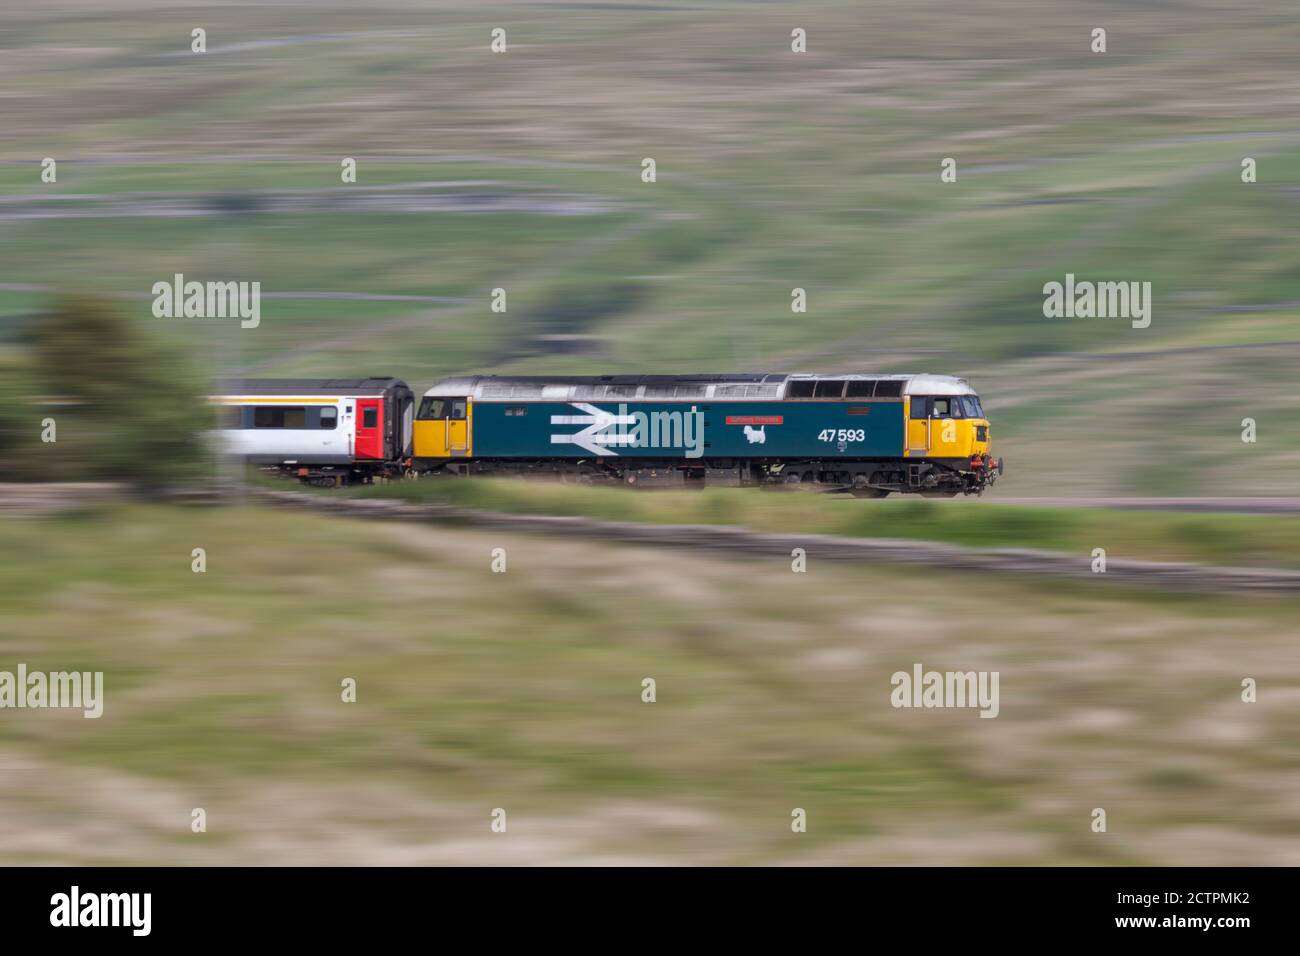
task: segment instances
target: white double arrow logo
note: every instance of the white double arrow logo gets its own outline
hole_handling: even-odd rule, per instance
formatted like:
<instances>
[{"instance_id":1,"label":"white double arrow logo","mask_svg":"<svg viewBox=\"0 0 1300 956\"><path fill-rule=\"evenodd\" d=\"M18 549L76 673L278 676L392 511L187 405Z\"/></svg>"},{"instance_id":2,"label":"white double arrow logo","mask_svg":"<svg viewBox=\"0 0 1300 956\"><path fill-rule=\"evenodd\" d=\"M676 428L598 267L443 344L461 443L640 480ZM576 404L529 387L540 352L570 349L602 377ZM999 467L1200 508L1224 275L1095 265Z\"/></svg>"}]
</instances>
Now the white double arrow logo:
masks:
<instances>
[{"instance_id":1,"label":"white double arrow logo","mask_svg":"<svg viewBox=\"0 0 1300 956\"><path fill-rule=\"evenodd\" d=\"M632 425L635 421L633 414L618 415L585 403L570 403L586 415L553 415L550 419L552 425L583 425L587 426L575 434L565 435L551 435L551 444L574 444L596 456L617 456L617 452L605 446L634 444L637 436L621 433L598 435L601 431L615 425Z\"/></svg>"}]
</instances>

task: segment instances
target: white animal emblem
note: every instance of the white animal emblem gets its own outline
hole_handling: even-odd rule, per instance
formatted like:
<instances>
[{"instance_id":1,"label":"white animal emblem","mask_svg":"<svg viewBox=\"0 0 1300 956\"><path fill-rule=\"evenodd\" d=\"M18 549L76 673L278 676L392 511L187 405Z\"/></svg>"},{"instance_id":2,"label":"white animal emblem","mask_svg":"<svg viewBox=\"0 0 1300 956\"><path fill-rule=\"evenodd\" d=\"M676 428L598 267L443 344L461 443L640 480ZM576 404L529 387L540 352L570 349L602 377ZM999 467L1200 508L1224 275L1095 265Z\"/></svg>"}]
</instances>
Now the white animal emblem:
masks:
<instances>
[{"instance_id":1,"label":"white animal emblem","mask_svg":"<svg viewBox=\"0 0 1300 956\"><path fill-rule=\"evenodd\" d=\"M744 425L744 433L750 444L765 444L766 439L765 432L765 425L754 428L748 425Z\"/></svg>"}]
</instances>

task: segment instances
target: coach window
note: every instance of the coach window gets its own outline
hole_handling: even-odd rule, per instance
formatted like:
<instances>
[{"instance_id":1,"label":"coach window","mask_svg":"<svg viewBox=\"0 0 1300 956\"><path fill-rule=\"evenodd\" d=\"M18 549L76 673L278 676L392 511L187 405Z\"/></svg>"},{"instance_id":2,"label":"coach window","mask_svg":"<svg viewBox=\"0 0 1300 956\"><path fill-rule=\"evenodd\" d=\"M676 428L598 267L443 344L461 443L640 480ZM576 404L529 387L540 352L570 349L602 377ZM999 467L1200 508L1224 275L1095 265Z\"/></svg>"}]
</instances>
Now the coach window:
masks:
<instances>
[{"instance_id":1,"label":"coach window","mask_svg":"<svg viewBox=\"0 0 1300 956\"><path fill-rule=\"evenodd\" d=\"M363 409L363 415L362 428L373 428L377 427L378 419L378 409L372 407Z\"/></svg>"},{"instance_id":2,"label":"coach window","mask_svg":"<svg viewBox=\"0 0 1300 956\"><path fill-rule=\"evenodd\" d=\"M336 428L337 422L337 409L332 407L325 407L320 410L319 424L319 428L325 430L332 430Z\"/></svg>"}]
</instances>

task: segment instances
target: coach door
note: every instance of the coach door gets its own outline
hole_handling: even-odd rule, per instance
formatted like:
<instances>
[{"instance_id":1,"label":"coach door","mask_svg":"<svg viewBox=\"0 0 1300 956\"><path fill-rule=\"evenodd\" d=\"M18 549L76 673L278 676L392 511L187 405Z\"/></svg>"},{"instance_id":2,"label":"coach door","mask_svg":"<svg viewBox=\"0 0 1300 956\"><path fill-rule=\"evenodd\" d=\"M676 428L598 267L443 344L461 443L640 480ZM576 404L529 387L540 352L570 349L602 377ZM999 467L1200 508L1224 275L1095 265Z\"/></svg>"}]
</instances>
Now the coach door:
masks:
<instances>
[{"instance_id":1,"label":"coach door","mask_svg":"<svg viewBox=\"0 0 1300 956\"><path fill-rule=\"evenodd\" d=\"M379 398L357 399L356 422L355 426L356 432L355 455L356 459L384 460L383 421L383 400Z\"/></svg>"}]
</instances>

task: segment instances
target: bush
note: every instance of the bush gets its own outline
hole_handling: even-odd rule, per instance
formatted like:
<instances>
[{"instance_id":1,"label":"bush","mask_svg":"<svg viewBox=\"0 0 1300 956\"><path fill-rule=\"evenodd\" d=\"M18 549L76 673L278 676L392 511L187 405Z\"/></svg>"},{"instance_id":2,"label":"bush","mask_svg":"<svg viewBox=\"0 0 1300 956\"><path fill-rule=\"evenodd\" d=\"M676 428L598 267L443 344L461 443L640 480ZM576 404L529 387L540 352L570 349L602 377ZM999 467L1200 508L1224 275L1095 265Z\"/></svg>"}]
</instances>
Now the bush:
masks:
<instances>
[{"instance_id":1,"label":"bush","mask_svg":"<svg viewBox=\"0 0 1300 956\"><path fill-rule=\"evenodd\" d=\"M198 383L180 350L167 341L145 334L103 300L82 296L60 299L49 312L35 319L24 333L29 355L2 367L0 377L0 476L9 480L114 480L155 487L182 482L203 473L206 456L201 434L211 427L211 416ZM41 422L47 418L55 419L57 441L41 442Z\"/></svg>"}]
</instances>

